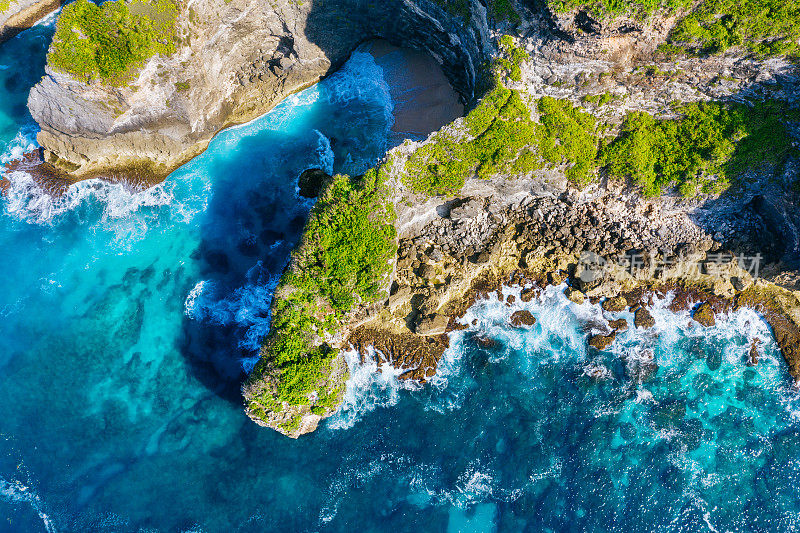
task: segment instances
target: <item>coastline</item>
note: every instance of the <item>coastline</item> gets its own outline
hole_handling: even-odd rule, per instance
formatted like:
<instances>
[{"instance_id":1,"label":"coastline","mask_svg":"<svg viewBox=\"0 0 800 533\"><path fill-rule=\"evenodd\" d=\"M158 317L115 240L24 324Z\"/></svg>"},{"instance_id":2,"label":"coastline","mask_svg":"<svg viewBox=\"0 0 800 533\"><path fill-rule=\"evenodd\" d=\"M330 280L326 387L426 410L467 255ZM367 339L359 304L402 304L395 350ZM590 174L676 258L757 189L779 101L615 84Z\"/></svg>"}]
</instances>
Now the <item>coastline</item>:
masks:
<instances>
[{"instance_id":1,"label":"coastline","mask_svg":"<svg viewBox=\"0 0 800 533\"><path fill-rule=\"evenodd\" d=\"M378 39L366 43L365 47L377 62L391 63L391 70L386 69L385 76L391 76L386 81L392 92L393 98L403 94L412 94L412 98L396 103L393 108L394 120L390 142L393 146L412 136L423 138L460 116L464 109L457 92L451 86L440 66L431 56L419 51L395 46L384 40ZM107 170L99 170L77 177L49 162L44 148L39 148L5 164L5 173L20 171L28 173L45 192L56 197L62 195L71 184L92 179L98 179L115 183L123 183L137 191L143 191L164 181L173 172L204 152L213 138L229 129L245 126L271 111L283 100L315 85L337 70L333 71L317 80L300 86L289 92L261 115L244 121L226 124L206 142L196 146L191 155L179 164L165 168L144 164L128 168L121 166L113 167ZM7 179L0 181L0 194L4 194L10 185Z\"/></svg>"}]
</instances>

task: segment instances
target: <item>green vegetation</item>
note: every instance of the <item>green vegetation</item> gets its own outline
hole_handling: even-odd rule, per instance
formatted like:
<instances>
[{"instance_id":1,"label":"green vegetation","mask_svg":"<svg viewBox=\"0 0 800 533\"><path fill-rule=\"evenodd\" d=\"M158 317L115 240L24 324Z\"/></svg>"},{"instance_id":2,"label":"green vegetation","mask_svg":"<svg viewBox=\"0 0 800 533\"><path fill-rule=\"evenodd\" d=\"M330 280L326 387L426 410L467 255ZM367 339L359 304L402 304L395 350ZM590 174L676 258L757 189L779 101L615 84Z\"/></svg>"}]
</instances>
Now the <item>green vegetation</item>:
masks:
<instances>
[{"instance_id":1,"label":"green vegetation","mask_svg":"<svg viewBox=\"0 0 800 533\"><path fill-rule=\"evenodd\" d=\"M659 48L666 53L690 53L704 55L720 53L734 46L743 46L759 56L784 55L797 55L800 50L800 3L788 0L703 0L696 4L691 0L547 0L551 11L559 13L585 8L596 19L603 20L619 16L629 16L643 21L658 11L668 14L682 12L686 14L670 35L669 42Z\"/></svg>"},{"instance_id":2,"label":"green vegetation","mask_svg":"<svg viewBox=\"0 0 800 533\"><path fill-rule=\"evenodd\" d=\"M510 80L516 82L521 81L522 74L521 69L522 62L530 58L529 54L522 48L518 46L510 35L503 35L499 41L499 46L501 54L495 60L496 65L505 70Z\"/></svg>"},{"instance_id":3,"label":"green vegetation","mask_svg":"<svg viewBox=\"0 0 800 533\"><path fill-rule=\"evenodd\" d=\"M494 63L495 79L494 86L464 119L462 128L446 129L434 134L430 140L415 151L406 161L402 178L405 185L415 192L433 196L451 194L460 190L467 179L475 176L486 179L498 174L519 175L555 165L565 165L568 178L577 184L587 184L591 179L598 151L597 122L593 116L580 110L567 101L544 97L537 101L538 122L531 117L531 112L521 93L506 87L502 80L504 76L514 81L521 80L521 63L530 56L516 45L510 35L500 38L501 55Z\"/></svg>"},{"instance_id":4,"label":"green vegetation","mask_svg":"<svg viewBox=\"0 0 800 533\"><path fill-rule=\"evenodd\" d=\"M347 312L357 303L371 303L381 297L380 288L391 268L390 260L396 253L393 207L386 202L385 169L371 169L360 179L337 175L326 185L310 215L302 243L293 255L291 266L284 275L276 292L271 332L261 352L261 360L249 378L251 382L265 380L268 376L277 377L275 394L266 391L261 397L249 398L250 409L266 419L266 412L278 409L283 401L293 406L310 405L313 413L323 414L334 409L338 404L344 391L343 381L333 379L333 363L338 353L320 340L324 333L334 333Z\"/></svg>"},{"instance_id":5,"label":"green vegetation","mask_svg":"<svg viewBox=\"0 0 800 533\"><path fill-rule=\"evenodd\" d=\"M11 0L0 0L0 14L4 13L9 9L11 4Z\"/></svg>"},{"instance_id":6,"label":"green vegetation","mask_svg":"<svg viewBox=\"0 0 800 533\"><path fill-rule=\"evenodd\" d=\"M129 81L133 72L149 58L156 54L169 55L175 51L177 4L174 0L110 0L99 6L87 0L77 0L64 8L58 20L48 61L53 68L89 81L99 79L114 85L121 85Z\"/></svg>"},{"instance_id":7,"label":"green vegetation","mask_svg":"<svg viewBox=\"0 0 800 533\"><path fill-rule=\"evenodd\" d=\"M611 175L630 178L643 187L644 193L651 196L659 195L670 184L676 185L683 196L694 196L699 191L706 193L716 193L728 188L732 179L748 170L764 165L781 165L794 149L782 118L792 116L797 119L799 114L775 102L763 102L751 107L739 104L729 106L717 103L690 104L679 109L683 116L676 120L659 120L646 113L638 112L628 114L620 135L602 152L602 160Z\"/></svg>"},{"instance_id":8,"label":"green vegetation","mask_svg":"<svg viewBox=\"0 0 800 533\"><path fill-rule=\"evenodd\" d=\"M186 92L190 89L190 85L188 81L183 81L185 82L177 82L174 84L176 89L180 92Z\"/></svg>"},{"instance_id":9,"label":"green vegetation","mask_svg":"<svg viewBox=\"0 0 800 533\"><path fill-rule=\"evenodd\" d=\"M583 102L595 105L601 107L619 98L619 96L606 91L605 93L593 95L587 95L582 98Z\"/></svg>"},{"instance_id":10,"label":"green vegetation","mask_svg":"<svg viewBox=\"0 0 800 533\"><path fill-rule=\"evenodd\" d=\"M686 8L692 5L692 0L546 0L552 12L559 13L567 12L578 9L586 9L594 18L605 19L625 15L641 20L645 19L657 11L662 10L670 12Z\"/></svg>"},{"instance_id":11,"label":"green vegetation","mask_svg":"<svg viewBox=\"0 0 800 533\"><path fill-rule=\"evenodd\" d=\"M670 37L671 44L689 51L702 54L712 54L722 52L733 46L743 46L760 56L775 55L797 55L800 37L800 3L788 0L705 0L678 24Z\"/></svg>"}]
</instances>

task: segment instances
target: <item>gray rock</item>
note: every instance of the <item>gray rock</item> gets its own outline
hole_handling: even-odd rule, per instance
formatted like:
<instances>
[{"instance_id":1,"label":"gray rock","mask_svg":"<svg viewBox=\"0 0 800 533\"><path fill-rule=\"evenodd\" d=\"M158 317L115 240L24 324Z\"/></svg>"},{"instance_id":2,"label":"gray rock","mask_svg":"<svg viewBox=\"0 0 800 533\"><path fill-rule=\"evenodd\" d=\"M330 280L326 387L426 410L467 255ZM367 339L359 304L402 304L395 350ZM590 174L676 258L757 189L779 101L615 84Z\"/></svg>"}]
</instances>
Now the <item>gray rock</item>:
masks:
<instances>
[{"instance_id":1,"label":"gray rock","mask_svg":"<svg viewBox=\"0 0 800 533\"><path fill-rule=\"evenodd\" d=\"M434 314L421 318L417 323L415 331L418 335L429 336L439 335L445 333L449 322L450 317L440 314Z\"/></svg>"}]
</instances>

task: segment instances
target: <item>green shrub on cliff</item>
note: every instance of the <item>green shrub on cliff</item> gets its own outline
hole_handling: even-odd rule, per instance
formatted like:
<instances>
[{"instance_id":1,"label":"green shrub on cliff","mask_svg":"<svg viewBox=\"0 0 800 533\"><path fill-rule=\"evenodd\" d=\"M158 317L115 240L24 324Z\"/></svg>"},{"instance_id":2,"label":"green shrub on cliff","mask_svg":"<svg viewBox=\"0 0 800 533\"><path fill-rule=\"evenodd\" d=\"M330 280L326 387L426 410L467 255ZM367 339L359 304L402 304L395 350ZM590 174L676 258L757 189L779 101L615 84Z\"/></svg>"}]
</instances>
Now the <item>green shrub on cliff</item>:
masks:
<instances>
[{"instance_id":1,"label":"green shrub on cliff","mask_svg":"<svg viewBox=\"0 0 800 533\"><path fill-rule=\"evenodd\" d=\"M178 7L174 0L111 0L99 5L86 0L78 0L64 8L58 20L48 60L50 66L80 79L91 80L99 79L115 85L120 85L128 81L132 72L154 54L172 54L175 50L175 22Z\"/></svg>"},{"instance_id":2,"label":"green shrub on cliff","mask_svg":"<svg viewBox=\"0 0 800 533\"><path fill-rule=\"evenodd\" d=\"M402 179L407 186L416 192L431 195L453 194L462 188L466 180L474 176L485 179L499 174L520 175L547 167L565 165L567 177L576 184L584 185L592 179L598 151L597 122L593 116L575 107L568 101L545 97L535 102L539 117L539 122L532 119L530 110L519 93L499 85L483 98L480 104L464 118L464 131L445 130L435 134L430 140L411 154L406 162Z\"/></svg>"},{"instance_id":3,"label":"green shrub on cliff","mask_svg":"<svg viewBox=\"0 0 800 533\"><path fill-rule=\"evenodd\" d=\"M578 9L585 10L598 19L604 19L624 15L643 20L657 11L662 10L670 13L683 8L691 6L693 0L547 0L547 4L553 12L558 13L568 12Z\"/></svg>"},{"instance_id":4,"label":"green shrub on cliff","mask_svg":"<svg viewBox=\"0 0 800 533\"><path fill-rule=\"evenodd\" d=\"M798 53L798 40L800 40L800 2L788 0L704 0L688 15L682 19L670 35L670 42L687 50L703 54L720 53L733 46L743 46L761 56L785 54L793 55Z\"/></svg>"},{"instance_id":5,"label":"green shrub on cliff","mask_svg":"<svg viewBox=\"0 0 800 533\"><path fill-rule=\"evenodd\" d=\"M333 363L338 353L320 341L325 332L334 333L346 314L357 303L371 303L381 297L380 290L391 268L390 260L396 253L393 207L386 202L385 170L372 169L359 179L336 175L326 185L310 215L301 244L293 255L290 268L286 271L276 292L271 331L261 351L261 358L248 380L252 383L267 379L275 383L275 394L266 390L261 396L248 398L250 411L265 419L268 411L279 409L282 401L294 406L310 405L314 413L322 414L335 408L343 392L343 382L334 379Z\"/></svg>"},{"instance_id":6,"label":"green shrub on cliff","mask_svg":"<svg viewBox=\"0 0 800 533\"><path fill-rule=\"evenodd\" d=\"M4 13L9 9L11 4L11 0L0 0L0 14Z\"/></svg>"},{"instance_id":7,"label":"green shrub on cliff","mask_svg":"<svg viewBox=\"0 0 800 533\"><path fill-rule=\"evenodd\" d=\"M680 110L682 116L675 120L659 120L644 112L630 113L624 122L620 136L607 146L601 157L611 175L630 178L643 187L645 195L654 196L661 194L666 186L674 183L684 196L693 196L699 191L706 193L717 193L728 187L731 179L747 170L764 165L775 165L784 161L793 148L783 118L797 114L774 102L762 102L751 107L739 104L702 103L683 106Z\"/></svg>"}]
</instances>

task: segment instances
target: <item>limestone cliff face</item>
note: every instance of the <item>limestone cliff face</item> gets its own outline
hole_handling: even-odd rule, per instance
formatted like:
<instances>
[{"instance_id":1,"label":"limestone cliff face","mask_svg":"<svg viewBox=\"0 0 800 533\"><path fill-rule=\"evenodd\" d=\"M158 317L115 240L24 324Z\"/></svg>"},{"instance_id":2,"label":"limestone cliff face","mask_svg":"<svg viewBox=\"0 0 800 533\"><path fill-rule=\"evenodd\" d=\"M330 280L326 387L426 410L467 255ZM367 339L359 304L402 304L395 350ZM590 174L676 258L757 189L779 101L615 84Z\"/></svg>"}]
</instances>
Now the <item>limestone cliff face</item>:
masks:
<instances>
[{"instance_id":1,"label":"limestone cliff face","mask_svg":"<svg viewBox=\"0 0 800 533\"><path fill-rule=\"evenodd\" d=\"M36 22L59 8L62 4L62 0L16 0L10 2L8 8L0 13L0 43L8 40L14 37L20 32L33 26Z\"/></svg>"},{"instance_id":2,"label":"limestone cliff face","mask_svg":"<svg viewBox=\"0 0 800 533\"><path fill-rule=\"evenodd\" d=\"M160 178L206 148L209 139L225 126L248 121L266 112L285 96L313 83L340 65L360 42L377 36L402 45L428 51L440 62L457 90L468 100L474 93L477 71L489 45L485 7L473 0L468 24L430 0L314 0L310 1L192 0L183 6L178 18L179 49L172 57L153 56L129 86L117 88L98 83L86 84L48 68L46 77L30 92L29 109L42 130L38 138L50 162L77 178L141 167Z\"/></svg>"}]
</instances>

